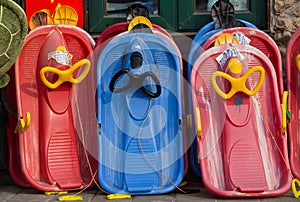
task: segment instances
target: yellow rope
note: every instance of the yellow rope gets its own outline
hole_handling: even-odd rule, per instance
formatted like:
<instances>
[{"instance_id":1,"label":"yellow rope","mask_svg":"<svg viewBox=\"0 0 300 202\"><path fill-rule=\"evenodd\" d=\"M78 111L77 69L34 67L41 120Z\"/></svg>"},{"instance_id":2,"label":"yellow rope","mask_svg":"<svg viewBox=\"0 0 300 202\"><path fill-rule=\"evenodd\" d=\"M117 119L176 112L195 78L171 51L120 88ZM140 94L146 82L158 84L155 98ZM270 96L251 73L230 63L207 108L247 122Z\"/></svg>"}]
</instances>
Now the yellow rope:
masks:
<instances>
[{"instance_id":1,"label":"yellow rope","mask_svg":"<svg viewBox=\"0 0 300 202\"><path fill-rule=\"evenodd\" d=\"M275 136L271 130L268 122L266 121L265 114L262 108L258 97L256 95L255 98L257 100L259 108L262 113L261 114L264 124L265 125L268 132L269 135L270 133L272 140L273 140L276 147L279 152L279 154L285 164L287 169L288 169L290 176L291 174L292 179L294 179L293 175L290 168L289 169L289 164L286 160L283 153L276 140ZM283 133L282 131L281 133Z\"/></svg>"},{"instance_id":2,"label":"yellow rope","mask_svg":"<svg viewBox=\"0 0 300 202\"><path fill-rule=\"evenodd\" d=\"M293 175L289 166L289 164L286 160L283 153L276 140L275 136L271 130L269 124L266 120L265 115L265 113L262 107L261 106L259 98L258 98L256 94L254 97L257 101L259 108L259 109L262 113L261 114L263 121L264 125L265 125L268 132L268 134L270 134L273 141L276 147L279 152L279 154L283 161L285 165L288 170L289 174L291 175L292 179L294 179ZM252 78L251 80L250 78L250 84L253 89L253 87ZM281 131L281 133L285 133L283 132Z\"/></svg>"},{"instance_id":3,"label":"yellow rope","mask_svg":"<svg viewBox=\"0 0 300 202\"><path fill-rule=\"evenodd\" d=\"M81 139L83 147L84 153L88 166L91 177L92 177L90 181L87 186L83 188L83 189L73 195L78 195L85 191L85 190L91 186L93 182L97 186L99 190L103 192L103 193L110 194L101 188L101 186L100 186L95 178L98 172L98 170L94 171L96 172L94 173L88 156L85 139L84 134L83 124L81 118L79 117L81 117L79 108L78 99L77 91L76 90L74 94L75 96L75 107L77 114L78 119L79 121L79 125L81 133ZM61 31L60 34L62 35ZM65 42L64 43L65 45Z\"/></svg>"},{"instance_id":4,"label":"yellow rope","mask_svg":"<svg viewBox=\"0 0 300 202\"><path fill-rule=\"evenodd\" d=\"M139 147L143 155L146 160L157 173L167 180L177 189L181 192L183 193L187 193L184 191L180 188L167 176L162 173L153 163L148 157L146 153L144 152L143 147L141 141L141 133L144 125L146 121L149 117L150 113L150 103L149 105L147 114L146 118L143 121L139 129L138 135L138 139ZM152 102L152 98L150 98L150 102Z\"/></svg>"},{"instance_id":5,"label":"yellow rope","mask_svg":"<svg viewBox=\"0 0 300 202\"><path fill-rule=\"evenodd\" d=\"M171 183L174 187L180 191L180 192L185 193L185 191L184 191L180 188L167 176L162 173L154 164L149 158L145 152L144 153L143 147L141 141L141 135L143 127L145 123L149 117L150 113L150 107L153 100L150 97L150 102L148 106L147 113L147 114L140 127L137 135L138 137L138 139L139 147L143 155L146 160L156 172ZM136 38L141 47L144 47L140 43L137 35L136 34ZM146 60L146 65L147 63L148 68L150 68L148 60ZM145 56L146 55L144 49L142 49L142 50ZM152 89L152 85L150 85L151 91ZM150 83L152 83L152 80L150 80ZM151 71L151 69L148 70ZM157 68L156 70L158 70ZM153 59L154 61L154 58ZM156 65L155 66L156 68Z\"/></svg>"},{"instance_id":6,"label":"yellow rope","mask_svg":"<svg viewBox=\"0 0 300 202\"><path fill-rule=\"evenodd\" d=\"M91 181L90 182L86 188L88 187L94 182L96 186L97 186L99 190L103 192L103 193L110 194L101 188L101 187L96 180L95 177L98 171L97 169L94 174L93 171L88 155L87 150L85 144L84 131L83 127L82 120L79 118L79 123L81 132L82 144L84 148L83 148L85 156L85 158L86 158L90 173L92 177ZM75 93L75 106L77 111L78 117L80 117L80 111L78 107L78 98L76 90ZM80 194L82 192L81 190Z\"/></svg>"}]
</instances>

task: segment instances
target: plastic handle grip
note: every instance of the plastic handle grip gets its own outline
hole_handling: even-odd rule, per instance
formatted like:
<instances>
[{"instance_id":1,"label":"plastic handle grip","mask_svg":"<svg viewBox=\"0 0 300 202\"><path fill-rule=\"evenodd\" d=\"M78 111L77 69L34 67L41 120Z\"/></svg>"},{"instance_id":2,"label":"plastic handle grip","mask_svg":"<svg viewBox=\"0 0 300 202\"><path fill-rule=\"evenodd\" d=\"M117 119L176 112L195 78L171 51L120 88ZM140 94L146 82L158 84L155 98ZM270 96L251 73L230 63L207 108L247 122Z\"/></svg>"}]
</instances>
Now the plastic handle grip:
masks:
<instances>
[{"instance_id":1,"label":"plastic handle grip","mask_svg":"<svg viewBox=\"0 0 300 202\"><path fill-rule=\"evenodd\" d=\"M299 72L300 70L300 55L299 53L296 57L296 62L295 60L296 64L296 65L298 69Z\"/></svg>"},{"instance_id":2,"label":"plastic handle grip","mask_svg":"<svg viewBox=\"0 0 300 202\"><path fill-rule=\"evenodd\" d=\"M90 61L87 59L83 59L79 61L70 68L66 70L60 70L54 67L47 66L43 67L40 71L40 76L42 81L48 88L53 89L57 88L59 86L63 83L66 82L70 82L74 84L80 83L87 75L90 69L90 65L91 65ZM48 81L45 75L46 72L49 72L54 73L58 75L58 78L56 82L52 83ZM85 67L82 73L75 79L73 76L74 71L84 65Z\"/></svg>"},{"instance_id":3,"label":"plastic handle grip","mask_svg":"<svg viewBox=\"0 0 300 202\"><path fill-rule=\"evenodd\" d=\"M297 198L300 196L300 191L297 190L296 185L299 187L300 187L300 181L297 179L293 179L292 182L292 191L296 199Z\"/></svg>"},{"instance_id":4,"label":"plastic handle grip","mask_svg":"<svg viewBox=\"0 0 300 202\"><path fill-rule=\"evenodd\" d=\"M109 84L109 87L111 91L115 93L119 93L124 91L128 89L132 86L135 86L139 88L147 95L153 98L156 98L160 96L161 92L161 87L160 82L156 75L153 72L149 71L146 72L140 75L136 75L131 73L128 69L122 69L116 73L112 78ZM156 87L156 92L153 92L149 90L144 86L143 81L148 77L152 79L153 80ZM122 75L127 75L129 79L129 84L128 82L125 86L116 88L115 85L118 80Z\"/></svg>"},{"instance_id":5,"label":"plastic handle grip","mask_svg":"<svg viewBox=\"0 0 300 202\"><path fill-rule=\"evenodd\" d=\"M288 95L289 95L288 91L285 91L283 95L282 104L281 103L282 115L282 121L281 132L284 133L286 132L287 124L287 103Z\"/></svg>"},{"instance_id":6,"label":"plastic handle grip","mask_svg":"<svg viewBox=\"0 0 300 202\"><path fill-rule=\"evenodd\" d=\"M236 78L233 77L226 73L219 71L217 71L213 73L211 78L212 80L212 84L217 93L224 99L230 99L235 93L239 92L243 92L248 95L251 96L255 95L258 92L262 85L265 77L265 72L262 66L255 66L247 71L242 77ZM260 76L259 80L257 84L253 90L249 90L246 85L246 81L252 74L256 72L256 71L260 71ZM216 80L217 77L222 77L229 81L231 84L231 88L229 92L227 93L221 90Z\"/></svg>"},{"instance_id":7,"label":"plastic handle grip","mask_svg":"<svg viewBox=\"0 0 300 202\"><path fill-rule=\"evenodd\" d=\"M150 29L154 29L153 28L152 24L149 19L143 16L138 16L134 18L133 18L129 24L128 29L128 31L132 30L134 26L138 25L139 24L143 24L147 25Z\"/></svg>"},{"instance_id":8,"label":"plastic handle grip","mask_svg":"<svg viewBox=\"0 0 300 202\"><path fill-rule=\"evenodd\" d=\"M202 128L201 121L200 110L198 106L195 110L196 119L197 125L197 136L201 136L202 134Z\"/></svg>"},{"instance_id":9,"label":"plastic handle grip","mask_svg":"<svg viewBox=\"0 0 300 202\"><path fill-rule=\"evenodd\" d=\"M20 127L23 132L27 130L29 128L31 121L31 117L29 112L26 112L26 120L25 122L23 118L19 118L20 123Z\"/></svg>"}]
</instances>

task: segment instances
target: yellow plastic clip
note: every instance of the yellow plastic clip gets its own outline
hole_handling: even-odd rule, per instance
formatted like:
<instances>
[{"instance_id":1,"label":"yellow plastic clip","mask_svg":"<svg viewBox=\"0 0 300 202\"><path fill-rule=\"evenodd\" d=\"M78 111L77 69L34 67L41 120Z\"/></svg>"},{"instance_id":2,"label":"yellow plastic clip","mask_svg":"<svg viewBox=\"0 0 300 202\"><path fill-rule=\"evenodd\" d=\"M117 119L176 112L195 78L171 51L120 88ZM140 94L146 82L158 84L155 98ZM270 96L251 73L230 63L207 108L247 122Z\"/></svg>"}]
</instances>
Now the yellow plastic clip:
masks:
<instances>
[{"instance_id":1,"label":"yellow plastic clip","mask_svg":"<svg viewBox=\"0 0 300 202\"><path fill-rule=\"evenodd\" d=\"M226 73L219 71L217 71L213 73L211 78L212 80L212 84L217 93L223 98L226 99L230 99L235 93L239 92L243 92L248 95L251 96L255 95L258 92L262 85L265 77L265 72L262 66L255 66L247 71L243 76L239 78L235 78ZM251 76L256 71L260 71L260 76L259 80L257 84L253 90L249 90L246 85L246 81L250 75ZM231 90L227 93L223 92L218 85L216 79L218 77L222 77L228 80L231 84Z\"/></svg>"},{"instance_id":2,"label":"yellow plastic clip","mask_svg":"<svg viewBox=\"0 0 300 202\"><path fill-rule=\"evenodd\" d=\"M195 110L196 119L197 123L197 136L199 136L199 138L202 134L202 128L201 121L200 110L198 106Z\"/></svg>"},{"instance_id":3,"label":"yellow plastic clip","mask_svg":"<svg viewBox=\"0 0 300 202\"><path fill-rule=\"evenodd\" d=\"M78 195L74 195L70 196L61 196L59 197L59 201L82 201L83 199L83 197Z\"/></svg>"},{"instance_id":4,"label":"yellow plastic clip","mask_svg":"<svg viewBox=\"0 0 300 202\"><path fill-rule=\"evenodd\" d=\"M217 38L214 44L214 46L218 46L224 44L239 44L239 42L237 38L232 34L228 33L224 33L222 34L218 37Z\"/></svg>"},{"instance_id":5,"label":"yellow plastic clip","mask_svg":"<svg viewBox=\"0 0 300 202\"><path fill-rule=\"evenodd\" d=\"M30 125L31 121L30 113L28 112L26 112L26 123L23 118L19 118L20 127L23 132L27 130Z\"/></svg>"},{"instance_id":6,"label":"yellow plastic clip","mask_svg":"<svg viewBox=\"0 0 300 202\"><path fill-rule=\"evenodd\" d=\"M296 57L296 65L298 69L299 72L300 70L300 55L299 53Z\"/></svg>"},{"instance_id":7,"label":"yellow plastic clip","mask_svg":"<svg viewBox=\"0 0 300 202\"><path fill-rule=\"evenodd\" d=\"M296 185L299 187L300 187L300 181L297 179L293 179L292 182L292 191L296 199L297 198L300 196L300 191L297 190Z\"/></svg>"},{"instance_id":8,"label":"yellow plastic clip","mask_svg":"<svg viewBox=\"0 0 300 202\"><path fill-rule=\"evenodd\" d=\"M284 91L282 102L281 106L282 112L282 121L281 132L284 133L286 132L287 122L287 103L288 95L289 95L288 91Z\"/></svg>"},{"instance_id":9,"label":"yellow plastic clip","mask_svg":"<svg viewBox=\"0 0 300 202\"><path fill-rule=\"evenodd\" d=\"M149 19L143 16L138 16L134 18L130 21L130 22L128 26L128 31L132 30L134 26L138 25L139 24L143 24L147 25L151 30L153 28L152 24Z\"/></svg>"},{"instance_id":10,"label":"yellow plastic clip","mask_svg":"<svg viewBox=\"0 0 300 202\"><path fill-rule=\"evenodd\" d=\"M120 199L130 199L131 197L131 195L129 194L109 194L108 196L107 194L107 199L111 200Z\"/></svg>"},{"instance_id":11,"label":"yellow plastic clip","mask_svg":"<svg viewBox=\"0 0 300 202\"><path fill-rule=\"evenodd\" d=\"M49 196L52 195L57 195L66 194L69 192L65 191L60 191L56 192L52 191L53 192L45 192L44 194Z\"/></svg>"},{"instance_id":12,"label":"yellow plastic clip","mask_svg":"<svg viewBox=\"0 0 300 202\"><path fill-rule=\"evenodd\" d=\"M43 67L40 71L40 76L42 81L48 88L53 89L57 88L59 86L63 83L66 82L70 82L74 84L80 83L87 75L90 69L90 65L91 65L90 61L87 59L83 59L79 61L70 68L66 70L60 70L54 67L47 66ZM58 75L58 78L56 82L54 83L49 82L46 77L45 74L46 72L50 72L54 73ZM74 71L81 67L81 66L85 65L85 68L81 75L79 76L75 79L73 76Z\"/></svg>"}]
</instances>

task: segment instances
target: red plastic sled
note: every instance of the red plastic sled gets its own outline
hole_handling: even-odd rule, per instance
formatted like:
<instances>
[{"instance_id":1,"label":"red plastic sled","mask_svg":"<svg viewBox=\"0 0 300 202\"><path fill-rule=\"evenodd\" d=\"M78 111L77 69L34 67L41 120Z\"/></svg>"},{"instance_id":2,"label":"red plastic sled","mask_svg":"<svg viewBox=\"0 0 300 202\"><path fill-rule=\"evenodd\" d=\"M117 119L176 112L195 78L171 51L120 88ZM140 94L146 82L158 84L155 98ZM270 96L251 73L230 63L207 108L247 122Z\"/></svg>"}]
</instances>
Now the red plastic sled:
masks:
<instances>
[{"instance_id":1,"label":"red plastic sled","mask_svg":"<svg viewBox=\"0 0 300 202\"><path fill-rule=\"evenodd\" d=\"M121 23L117 23L110 26L101 33L96 42L96 47L97 47L101 44L105 42L107 42L115 36L123 32L129 31L128 30L129 23L127 22L119 22ZM157 30L169 37L171 40L172 38L172 37L168 31L158 25L152 23L154 31L155 30Z\"/></svg>"},{"instance_id":2,"label":"red plastic sled","mask_svg":"<svg viewBox=\"0 0 300 202\"><path fill-rule=\"evenodd\" d=\"M288 102L288 106L290 114L290 121L288 124L289 143L290 155L290 164L292 172L295 178L300 179L300 161L299 157L300 153L299 119L300 118L299 113L299 109L300 93L299 88L300 82L299 78L300 78L299 72L300 66L299 60L300 46L300 29L298 29L293 35L288 43L286 54L286 77L287 89L289 93Z\"/></svg>"},{"instance_id":3,"label":"red plastic sled","mask_svg":"<svg viewBox=\"0 0 300 202\"><path fill-rule=\"evenodd\" d=\"M226 44L210 48L201 54L195 63L191 76L191 83L194 94L193 98L198 136L198 145L203 183L210 192L221 197L257 197L278 196L288 191L290 187L291 175L288 162L287 141L282 114L275 70L267 56L252 46L240 44Z\"/></svg>"},{"instance_id":4,"label":"red plastic sled","mask_svg":"<svg viewBox=\"0 0 300 202\"><path fill-rule=\"evenodd\" d=\"M238 39L239 43L244 44L248 44L255 47L261 51L269 58L273 65L276 71L278 87L280 95L282 96L284 90L282 68L282 61L280 52L278 47L274 40L268 35L264 32L260 30L254 28L246 27L238 27L234 28L230 28L222 30L216 33L209 38L202 46L203 50L208 50L206 49L213 47L216 40L221 34L228 33L232 34Z\"/></svg>"},{"instance_id":5,"label":"red plastic sled","mask_svg":"<svg viewBox=\"0 0 300 202\"><path fill-rule=\"evenodd\" d=\"M27 37L22 50L15 64L16 91L19 125L19 151L14 152L11 156L20 160L19 166L13 165L10 173L18 173L20 168L26 182L36 189L43 191L55 191L80 189L88 186L97 167L97 161L90 154L86 149L95 147L93 135L96 139L96 130L95 105L89 103L88 97L94 97L93 86L93 71L89 61L93 61L92 52L94 42L88 34L78 27L67 25L49 25L34 29ZM79 84L82 80L87 80L84 85ZM85 115L81 113L85 109ZM14 144L9 146L13 148Z\"/></svg>"},{"instance_id":6,"label":"red plastic sled","mask_svg":"<svg viewBox=\"0 0 300 202\"><path fill-rule=\"evenodd\" d=\"M8 151L9 157L9 169L10 175L12 179L18 186L27 188L31 187L25 179L20 168L19 148L19 139L18 135L16 135L14 130L17 125L18 121L17 113L16 94L10 92L16 92L15 79L15 68L14 66L7 72L10 77L10 81L7 86L8 98L8 102L13 111L13 113L10 112L8 115L9 121L7 127L7 137L9 148L8 146L9 152Z\"/></svg>"}]
</instances>

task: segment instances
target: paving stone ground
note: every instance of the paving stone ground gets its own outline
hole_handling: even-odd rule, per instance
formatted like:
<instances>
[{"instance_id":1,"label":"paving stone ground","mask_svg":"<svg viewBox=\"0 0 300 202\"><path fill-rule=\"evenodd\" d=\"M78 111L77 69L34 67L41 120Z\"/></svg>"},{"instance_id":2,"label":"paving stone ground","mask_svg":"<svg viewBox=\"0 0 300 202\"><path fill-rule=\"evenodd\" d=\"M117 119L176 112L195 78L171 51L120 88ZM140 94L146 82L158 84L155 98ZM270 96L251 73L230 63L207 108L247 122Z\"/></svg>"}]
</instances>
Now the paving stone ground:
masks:
<instances>
[{"instance_id":1,"label":"paving stone ground","mask_svg":"<svg viewBox=\"0 0 300 202\"><path fill-rule=\"evenodd\" d=\"M291 191L279 197L258 199L226 199L218 198L210 194L203 186L200 181L192 181L189 179L190 182L185 189L190 191L186 194L180 193L179 191L175 191L171 193L162 195L138 196L134 196L130 199L120 199L114 201L121 202L197 202L215 202L220 201L224 202L229 201L233 201L237 202L239 201L268 202L266 201L282 202L299 201L299 199L295 199ZM0 171L0 202L22 202L26 201L31 202L52 202L59 201L57 195L48 196L44 194L39 191L32 189L27 189L19 187L12 181L7 171ZM106 195L96 188L90 188L79 195L83 197L83 202L101 202L112 201L107 199ZM75 192L70 192L69 195L77 193Z\"/></svg>"}]
</instances>

